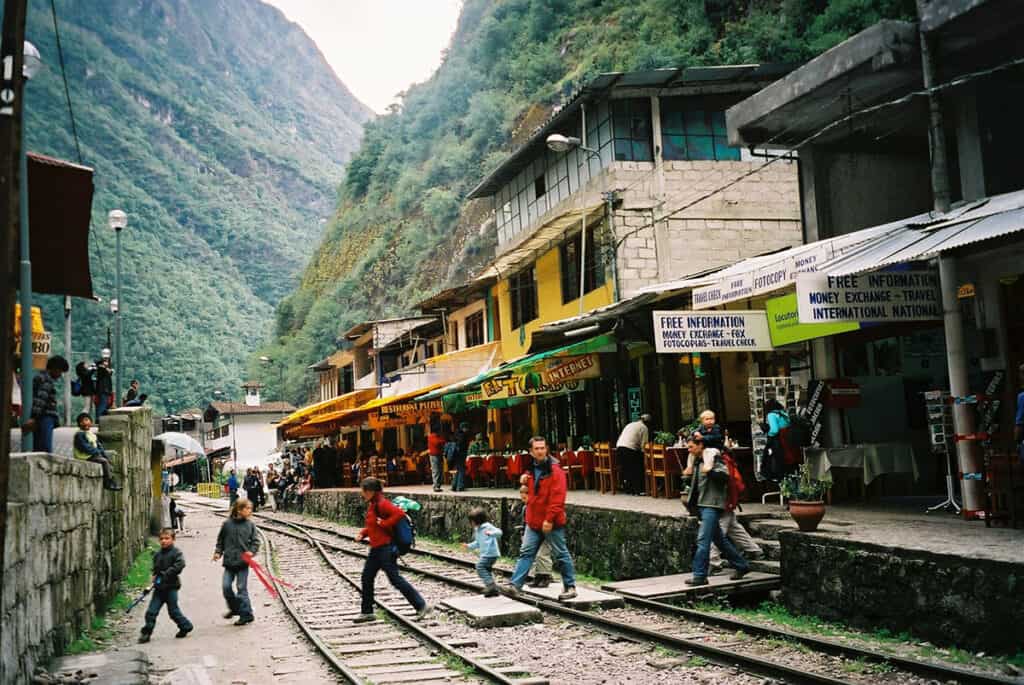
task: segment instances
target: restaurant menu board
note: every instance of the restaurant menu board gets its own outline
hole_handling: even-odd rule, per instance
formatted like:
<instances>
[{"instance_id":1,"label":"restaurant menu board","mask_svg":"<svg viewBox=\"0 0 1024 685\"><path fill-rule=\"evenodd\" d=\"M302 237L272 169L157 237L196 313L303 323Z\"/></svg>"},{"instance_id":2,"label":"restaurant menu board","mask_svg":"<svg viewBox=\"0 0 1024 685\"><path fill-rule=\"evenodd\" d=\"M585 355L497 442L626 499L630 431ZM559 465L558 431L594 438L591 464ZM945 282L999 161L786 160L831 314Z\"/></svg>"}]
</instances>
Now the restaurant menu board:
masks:
<instances>
[{"instance_id":1,"label":"restaurant menu board","mask_svg":"<svg viewBox=\"0 0 1024 685\"><path fill-rule=\"evenodd\" d=\"M762 429L762 425L766 420L764 405L767 400L776 399L782 404L790 415L794 415L797 404L797 388L792 377L753 377L748 379L748 386L750 405L752 444L754 457L755 475L758 481L764 480L762 476L762 461L767 443L767 435Z\"/></svg>"}]
</instances>

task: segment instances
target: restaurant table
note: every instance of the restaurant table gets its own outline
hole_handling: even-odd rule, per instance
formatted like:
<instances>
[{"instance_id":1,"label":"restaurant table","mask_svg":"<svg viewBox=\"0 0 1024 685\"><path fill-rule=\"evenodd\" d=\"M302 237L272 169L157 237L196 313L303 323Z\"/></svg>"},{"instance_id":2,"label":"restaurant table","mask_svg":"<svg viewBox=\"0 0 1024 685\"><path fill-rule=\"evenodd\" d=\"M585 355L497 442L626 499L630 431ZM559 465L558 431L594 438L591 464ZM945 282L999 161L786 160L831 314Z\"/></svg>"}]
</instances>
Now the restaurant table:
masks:
<instances>
[{"instance_id":1,"label":"restaurant table","mask_svg":"<svg viewBox=\"0 0 1024 685\"><path fill-rule=\"evenodd\" d=\"M479 473L484 460L484 455L469 455L466 460L466 476L471 479L475 479Z\"/></svg>"},{"instance_id":2,"label":"restaurant table","mask_svg":"<svg viewBox=\"0 0 1024 685\"><path fill-rule=\"evenodd\" d=\"M904 443L871 443L817 448L812 447L804 448L804 459L809 466L812 477L821 480L829 475L832 467L863 469L863 484L869 484L880 475L890 473L911 473L916 481L919 475L911 445Z\"/></svg>"}]
</instances>

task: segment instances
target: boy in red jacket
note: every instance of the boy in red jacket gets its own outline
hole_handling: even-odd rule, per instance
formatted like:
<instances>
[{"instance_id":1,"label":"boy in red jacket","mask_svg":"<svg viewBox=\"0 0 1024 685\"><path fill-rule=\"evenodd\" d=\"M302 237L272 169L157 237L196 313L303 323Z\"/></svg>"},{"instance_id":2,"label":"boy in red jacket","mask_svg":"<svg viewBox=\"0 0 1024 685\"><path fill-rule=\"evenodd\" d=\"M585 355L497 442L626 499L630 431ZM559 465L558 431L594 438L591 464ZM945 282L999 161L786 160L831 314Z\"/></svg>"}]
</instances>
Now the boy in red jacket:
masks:
<instances>
[{"instance_id":1,"label":"boy in red jacket","mask_svg":"<svg viewBox=\"0 0 1024 685\"><path fill-rule=\"evenodd\" d=\"M364 623L374 621L374 589L377 573L383 569L390 582L417 611L417 620L426 617L432 609L410 583L401 576L397 565L398 551L392 540L394 527L406 514L382 495L382 482L375 478L367 478L361 482L361 496L368 505L365 521L366 525L356 537L356 541L368 540L371 549L362 573L362 598L361 615L353 619L353 623Z\"/></svg>"},{"instance_id":2,"label":"boy in red jacket","mask_svg":"<svg viewBox=\"0 0 1024 685\"><path fill-rule=\"evenodd\" d=\"M577 595L573 563L565 543L565 502L567 487L565 474L556 461L549 456L546 439L536 435L530 439L529 443L533 461L521 478L521 483L528 487L524 535L519 557L507 593L512 596L517 596L521 590L542 542L546 541L550 546L554 561L559 562L564 591L559 596L560 601L574 599Z\"/></svg>"}]
</instances>

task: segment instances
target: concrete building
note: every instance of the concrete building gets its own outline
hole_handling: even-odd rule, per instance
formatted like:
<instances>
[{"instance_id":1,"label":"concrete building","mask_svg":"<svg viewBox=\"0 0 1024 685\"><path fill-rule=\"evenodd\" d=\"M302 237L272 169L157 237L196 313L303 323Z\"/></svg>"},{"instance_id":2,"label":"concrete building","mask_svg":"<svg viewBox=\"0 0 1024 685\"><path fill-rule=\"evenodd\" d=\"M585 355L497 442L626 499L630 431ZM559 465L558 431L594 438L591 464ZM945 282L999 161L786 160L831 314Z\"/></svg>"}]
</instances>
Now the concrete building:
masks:
<instances>
[{"instance_id":1,"label":"concrete building","mask_svg":"<svg viewBox=\"0 0 1024 685\"><path fill-rule=\"evenodd\" d=\"M245 397L244 402L212 402L206 409L203 416L207 429L205 445L210 459L225 458L229 468L245 469L251 466L266 467L272 454L278 451L279 443L276 424L295 409L290 403L281 401L263 402L260 395L261 384L254 382L244 383Z\"/></svg>"},{"instance_id":2,"label":"concrete building","mask_svg":"<svg viewBox=\"0 0 1024 685\"><path fill-rule=\"evenodd\" d=\"M802 242L796 165L789 160L754 173L765 162L726 140L724 110L789 71L773 64L730 67L709 67L603 74L586 85L469 194L471 198L492 198L498 242L496 258L481 277L498 279L491 292L500 312L497 324L506 360L519 356L529 349L531 333L540 325L627 298L642 287L729 263L743 257L775 250ZM561 153L550 150L545 142L552 133L579 138L582 144ZM707 192L735 181L735 185L702 199ZM580 239L586 224L586 244Z\"/></svg>"}]
</instances>

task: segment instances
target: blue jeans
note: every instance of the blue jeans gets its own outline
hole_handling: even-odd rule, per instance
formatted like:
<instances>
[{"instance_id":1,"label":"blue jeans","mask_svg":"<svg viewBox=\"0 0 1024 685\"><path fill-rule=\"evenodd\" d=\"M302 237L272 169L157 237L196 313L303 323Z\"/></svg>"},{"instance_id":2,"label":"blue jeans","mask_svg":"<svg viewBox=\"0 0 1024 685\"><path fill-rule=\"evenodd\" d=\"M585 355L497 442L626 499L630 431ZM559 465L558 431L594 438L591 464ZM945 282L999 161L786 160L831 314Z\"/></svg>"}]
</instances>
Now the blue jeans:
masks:
<instances>
[{"instance_id":1,"label":"blue jeans","mask_svg":"<svg viewBox=\"0 0 1024 685\"><path fill-rule=\"evenodd\" d=\"M565 528L555 528L546 535L527 526L525 529L520 554L510 583L521 590L542 542L547 541L552 553L553 561L560 562L560 570L563 581L563 586L567 589L576 585L573 563L565 542Z\"/></svg>"},{"instance_id":2,"label":"blue jeans","mask_svg":"<svg viewBox=\"0 0 1024 685\"><path fill-rule=\"evenodd\" d=\"M223 595L227 603L228 608L235 614L241 618L254 618L247 588L247 581L249 570L248 565L238 568L224 567L222 583ZM233 582L237 588L237 592L232 588Z\"/></svg>"},{"instance_id":3,"label":"blue jeans","mask_svg":"<svg viewBox=\"0 0 1024 685\"><path fill-rule=\"evenodd\" d=\"M154 590L145 616L145 624L142 630L143 634L148 635L152 633L157 619L162 607L166 604L169 616L180 630L189 631L193 630L193 625L182 612L178 604L178 590Z\"/></svg>"},{"instance_id":4,"label":"blue jeans","mask_svg":"<svg viewBox=\"0 0 1024 685\"><path fill-rule=\"evenodd\" d=\"M498 558L497 556L490 556L486 557L481 557L476 564L476 570L480 578L486 586L494 585L494 578L492 573L492 569Z\"/></svg>"},{"instance_id":5,"label":"blue jeans","mask_svg":"<svg viewBox=\"0 0 1024 685\"><path fill-rule=\"evenodd\" d=\"M96 423L99 424L100 417L107 412L111 405L111 396L108 394L97 395L97 400L95 408L96 410Z\"/></svg>"},{"instance_id":6,"label":"blue jeans","mask_svg":"<svg viewBox=\"0 0 1024 685\"><path fill-rule=\"evenodd\" d=\"M361 613L366 614L373 614L375 581L379 571L383 570L392 586L396 588L417 611L421 610L427 603L409 582L402 577L397 566L397 549L392 543L371 549L365 563L361 578L362 590L362 598Z\"/></svg>"},{"instance_id":7,"label":"blue jeans","mask_svg":"<svg viewBox=\"0 0 1024 685\"><path fill-rule=\"evenodd\" d=\"M430 455L430 462L433 488L436 490L440 490L443 480L443 468L444 460L442 455Z\"/></svg>"},{"instance_id":8,"label":"blue jeans","mask_svg":"<svg viewBox=\"0 0 1024 685\"><path fill-rule=\"evenodd\" d=\"M453 476L452 487L452 491L460 491L465 490L465 471L466 465L464 459L460 459L453 464L455 471L455 475Z\"/></svg>"},{"instance_id":9,"label":"blue jeans","mask_svg":"<svg viewBox=\"0 0 1024 685\"><path fill-rule=\"evenodd\" d=\"M36 425L33 440L33 451L40 452L52 453L53 449L53 433L58 421L57 417L52 415L44 415L36 418Z\"/></svg>"},{"instance_id":10,"label":"blue jeans","mask_svg":"<svg viewBox=\"0 0 1024 685\"><path fill-rule=\"evenodd\" d=\"M741 555L729 539L723 534L719 524L723 510L711 507L699 507L700 528L698 533L697 546L692 568L694 578L706 578L709 570L710 547L713 542L737 571L747 571L750 565Z\"/></svg>"}]
</instances>

